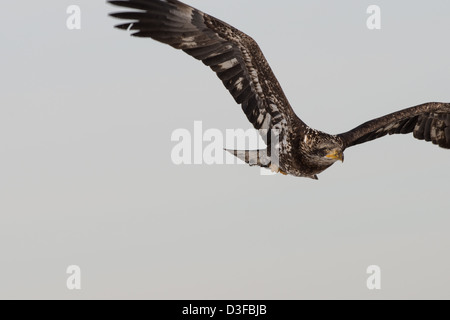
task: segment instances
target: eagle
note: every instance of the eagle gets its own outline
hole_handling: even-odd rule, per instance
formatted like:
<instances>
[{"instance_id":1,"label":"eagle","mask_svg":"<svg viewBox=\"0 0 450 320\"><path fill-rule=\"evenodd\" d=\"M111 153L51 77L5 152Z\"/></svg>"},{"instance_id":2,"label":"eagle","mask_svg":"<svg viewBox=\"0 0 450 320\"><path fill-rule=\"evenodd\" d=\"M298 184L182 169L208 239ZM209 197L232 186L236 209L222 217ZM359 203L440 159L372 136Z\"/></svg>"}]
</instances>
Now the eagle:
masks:
<instances>
[{"instance_id":1,"label":"eagle","mask_svg":"<svg viewBox=\"0 0 450 320\"><path fill-rule=\"evenodd\" d=\"M127 20L115 27L121 29L131 31L131 35L137 37L148 37L176 48L201 61L213 70L239 105L255 129L266 134L263 138L267 145L266 150L226 150L249 164L261 166L286 175L318 179L317 175L336 162L344 160L344 152L347 148L388 135L412 133L416 139L429 141L443 148L450 149L450 103L431 102L402 110L367 122L347 132L333 135L311 128L298 117L290 105L280 85L258 45L251 37L230 25L220 20L177 0L109 0L110 4L129 9L109 14L115 18ZM272 138L272 132L276 132L276 138Z\"/></svg>"}]
</instances>

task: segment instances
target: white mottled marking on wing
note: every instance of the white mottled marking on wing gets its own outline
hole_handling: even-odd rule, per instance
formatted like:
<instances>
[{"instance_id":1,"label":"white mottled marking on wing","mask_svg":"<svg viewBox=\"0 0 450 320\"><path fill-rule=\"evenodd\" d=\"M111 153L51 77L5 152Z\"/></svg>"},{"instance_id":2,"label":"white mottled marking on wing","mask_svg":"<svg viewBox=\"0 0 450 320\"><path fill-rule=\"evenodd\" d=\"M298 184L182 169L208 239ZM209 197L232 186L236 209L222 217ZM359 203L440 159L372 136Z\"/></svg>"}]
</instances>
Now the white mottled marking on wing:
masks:
<instances>
[{"instance_id":1,"label":"white mottled marking on wing","mask_svg":"<svg viewBox=\"0 0 450 320\"><path fill-rule=\"evenodd\" d=\"M234 59L229 60L218 65L221 69L222 70L226 70L231 68L235 66L239 63L237 59L236 58L232 58Z\"/></svg>"},{"instance_id":2,"label":"white mottled marking on wing","mask_svg":"<svg viewBox=\"0 0 450 320\"><path fill-rule=\"evenodd\" d=\"M237 89L237 90L241 91L243 87L243 83L241 83L245 80L243 79L245 78L241 77L239 78L238 79L234 84L234 85Z\"/></svg>"}]
</instances>

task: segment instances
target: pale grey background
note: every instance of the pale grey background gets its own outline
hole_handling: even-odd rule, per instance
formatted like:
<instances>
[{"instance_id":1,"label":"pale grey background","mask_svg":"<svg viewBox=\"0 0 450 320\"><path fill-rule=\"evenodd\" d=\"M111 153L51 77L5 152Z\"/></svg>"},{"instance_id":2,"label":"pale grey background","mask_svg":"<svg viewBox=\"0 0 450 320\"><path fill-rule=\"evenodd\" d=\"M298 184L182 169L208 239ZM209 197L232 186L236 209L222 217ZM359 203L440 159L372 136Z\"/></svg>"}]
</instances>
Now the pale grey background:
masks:
<instances>
[{"instance_id":1,"label":"pale grey background","mask_svg":"<svg viewBox=\"0 0 450 320\"><path fill-rule=\"evenodd\" d=\"M148 39L135 39L112 27L117 23L106 14L118 10L101 1L2 1L0 16L1 51L0 70L0 298L130 298L169 299L438 298L450 298L449 211L450 152L408 136L389 137L346 151L346 163L334 165L316 181L284 176L262 177L257 169L244 166L176 166L171 163L171 132L178 128L192 128L194 120L202 120L205 128L251 128L241 111L213 73L189 56ZM257 39L298 115L311 126L332 133L342 132L372 118L428 101L450 101L449 1L343 1L189 0L191 4L240 28ZM82 269L82 291L74 292L66 290L66 266L77 263ZM366 289L366 267L374 263L382 267L382 291L372 292ZM82 6L82 31L69 31L66 27L66 7L72 3ZM368 31L366 9L371 3L382 6L382 31Z\"/></svg>"}]
</instances>

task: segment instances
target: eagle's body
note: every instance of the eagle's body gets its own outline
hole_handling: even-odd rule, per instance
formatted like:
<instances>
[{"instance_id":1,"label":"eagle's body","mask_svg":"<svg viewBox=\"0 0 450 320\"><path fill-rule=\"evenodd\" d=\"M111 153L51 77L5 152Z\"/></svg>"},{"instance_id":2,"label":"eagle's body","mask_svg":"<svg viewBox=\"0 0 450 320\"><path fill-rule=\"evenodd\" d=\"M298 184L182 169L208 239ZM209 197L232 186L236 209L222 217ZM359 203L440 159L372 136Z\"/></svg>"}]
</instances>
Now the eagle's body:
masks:
<instances>
[{"instance_id":1,"label":"eagle's body","mask_svg":"<svg viewBox=\"0 0 450 320\"><path fill-rule=\"evenodd\" d=\"M127 12L113 13L113 17L132 21L116 27L127 30L137 30L133 35L139 37L149 37L183 51L201 61L215 72L256 129L260 130L268 148L263 152L247 150L228 150L234 155L252 165L257 165L290 175L317 179L317 175L338 160L343 161L343 153L346 148L390 134L413 132L415 138L430 141L444 148L450 149L450 103L429 103L397 112L368 122L350 131L335 136L312 129L308 126L295 114L257 43L250 37L224 22L176 0L119 0L109 2L115 5L136 10ZM268 155L265 160L263 154Z\"/></svg>"}]
</instances>

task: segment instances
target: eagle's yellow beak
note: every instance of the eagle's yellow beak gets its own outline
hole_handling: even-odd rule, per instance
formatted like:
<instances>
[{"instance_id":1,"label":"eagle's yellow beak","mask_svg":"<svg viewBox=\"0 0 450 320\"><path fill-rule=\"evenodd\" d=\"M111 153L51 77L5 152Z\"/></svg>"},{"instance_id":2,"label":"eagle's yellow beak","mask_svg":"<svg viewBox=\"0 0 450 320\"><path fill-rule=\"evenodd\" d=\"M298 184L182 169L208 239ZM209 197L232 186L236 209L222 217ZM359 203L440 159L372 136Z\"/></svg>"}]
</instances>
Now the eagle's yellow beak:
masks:
<instances>
[{"instance_id":1,"label":"eagle's yellow beak","mask_svg":"<svg viewBox=\"0 0 450 320\"><path fill-rule=\"evenodd\" d=\"M344 162L344 155L342 151L335 149L337 150L334 150L330 153L326 155L326 157L332 159L337 160L341 160L339 161Z\"/></svg>"}]
</instances>

